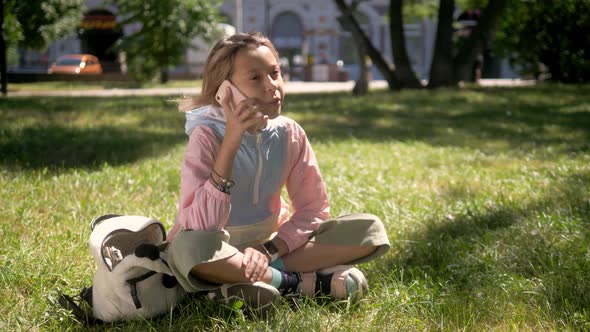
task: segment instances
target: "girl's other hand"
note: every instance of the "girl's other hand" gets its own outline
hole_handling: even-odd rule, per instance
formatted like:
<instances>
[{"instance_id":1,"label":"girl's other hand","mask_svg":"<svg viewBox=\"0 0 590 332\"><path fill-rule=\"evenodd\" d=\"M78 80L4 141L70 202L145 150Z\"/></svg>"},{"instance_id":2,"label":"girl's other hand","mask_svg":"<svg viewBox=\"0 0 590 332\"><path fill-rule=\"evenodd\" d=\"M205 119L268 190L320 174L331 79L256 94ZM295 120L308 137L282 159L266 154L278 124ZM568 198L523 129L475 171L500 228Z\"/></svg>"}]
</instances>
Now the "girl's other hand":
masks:
<instances>
[{"instance_id":1,"label":"girl's other hand","mask_svg":"<svg viewBox=\"0 0 590 332\"><path fill-rule=\"evenodd\" d=\"M269 265L269 259L266 255L259 251L251 247L247 247L249 248L244 249L244 255L242 265L242 269L244 270L245 276L251 283L261 280L266 272Z\"/></svg>"}]
</instances>

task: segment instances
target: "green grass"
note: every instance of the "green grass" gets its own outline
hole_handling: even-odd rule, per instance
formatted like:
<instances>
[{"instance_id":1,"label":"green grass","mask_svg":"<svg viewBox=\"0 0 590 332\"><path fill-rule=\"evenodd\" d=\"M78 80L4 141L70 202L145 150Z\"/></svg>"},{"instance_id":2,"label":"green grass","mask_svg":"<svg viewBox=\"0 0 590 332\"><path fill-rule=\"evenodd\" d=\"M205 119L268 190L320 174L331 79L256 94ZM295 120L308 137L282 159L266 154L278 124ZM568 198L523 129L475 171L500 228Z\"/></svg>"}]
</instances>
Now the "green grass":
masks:
<instances>
[{"instance_id":1,"label":"green grass","mask_svg":"<svg viewBox=\"0 0 590 332\"><path fill-rule=\"evenodd\" d=\"M201 84L201 80L172 80L164 84L157 82L149 82L141 84L131 81L115 82L117 81L55 81L24 83L12 83L8 84L8 92L27 91L36 91L89 90L127 89L140 88L200 88Z\"/></svg>"},{"instance_id":2,"label":"green grass","mask_svg":"<svg viewBox=\"0 0 590 332\"><path fill-rule=\"evenodd\" d=\"M370 283L370 294L358 305L330 304L302 301L296 311L285 305L269 321L253 319L201 300L191 300L177 307L171 314L147 321L108 324L95 329L138 330L426 331L437 330L499 331L590 330L590 86L543 85L517 88L470 88L459 90L375 92L364 98L352 98L348 94L288 95L284 112L302 124L314 146L331 199L333 216L357 211L378 214L386 224L393 247L382 259L361 265ZM95 266L87 247L91 218L107 213L136 214L160 218L168 228L173 224L178 196L179 168L185 144L182 115L162 97L128 97L118 98L12 98L0 100L0 218L0 330L80 330L85 329L55 303L57 289L70 294L91 283Z\"/></svg>"}]
</instances>

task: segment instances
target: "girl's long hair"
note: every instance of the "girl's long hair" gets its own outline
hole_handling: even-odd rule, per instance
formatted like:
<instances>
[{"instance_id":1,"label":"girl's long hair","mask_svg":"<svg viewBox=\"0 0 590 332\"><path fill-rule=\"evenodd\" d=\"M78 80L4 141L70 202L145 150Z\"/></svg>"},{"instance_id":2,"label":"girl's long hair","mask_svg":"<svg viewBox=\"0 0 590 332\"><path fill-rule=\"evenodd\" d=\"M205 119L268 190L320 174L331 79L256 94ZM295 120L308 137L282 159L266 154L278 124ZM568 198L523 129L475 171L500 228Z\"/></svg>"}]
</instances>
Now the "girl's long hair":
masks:
<instances>
[{"instance_id":1,"label":"girl's long hair","mask_svg":"<svg viewBox=\"0 0 590 332\"><path fill-rule=\"evenodd\" d=\"M188 97L179 101L179 111L188 111L197 107L208 105L219 105L215 98L216 93L222 82L231 76L233 67L237 53L242 49L249 47L256 47L265 46L269 48L278 60L278 53L271 41L259 32L251 32L247 33L240 33L225 37L214 45L209 54L202 74L202 87L201 94L195 97Z\"/></svg>"}]
</instances>

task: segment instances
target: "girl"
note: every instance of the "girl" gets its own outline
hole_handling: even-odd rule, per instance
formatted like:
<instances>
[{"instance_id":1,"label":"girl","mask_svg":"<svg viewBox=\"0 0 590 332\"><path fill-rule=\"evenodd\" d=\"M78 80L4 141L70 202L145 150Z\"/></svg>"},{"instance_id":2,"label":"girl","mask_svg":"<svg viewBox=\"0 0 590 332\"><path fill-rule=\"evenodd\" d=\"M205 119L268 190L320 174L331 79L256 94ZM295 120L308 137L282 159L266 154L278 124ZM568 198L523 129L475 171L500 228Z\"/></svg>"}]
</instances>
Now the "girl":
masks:
<instances>
[{"instance_id":1,"label":"girl","mask_svg":"<svg viewBox=\"0 0 590 332\"><path fill-rule=\"evenodd\" d=\"M341 299L364 294L367 289L366 279L358 269L343 265L364 262L384 254L389 248L389 242L383 225L376 215L358 214L329 219L328 198L315 156L303 130L295 121L281 115L285 94L278 53L270 41L259 33L230 35L218 42L210 52L203 72L202 93L195 99L184 100L181 106L190 109L186 114L186 131L189 137L182 167L179 209L175 224L169 233L168 261L180 283L189 292L208 291L211 298L217 297L227 302L240 299L255 310L265 310L280 295L308 295L321 294ZM287 190L292 209L280 198L283 185ZM234 85L219 92L224 96L216 100L217 91L225 80ZM241 101L235 97L244 95Z\"/></svg>"}]
</instances>

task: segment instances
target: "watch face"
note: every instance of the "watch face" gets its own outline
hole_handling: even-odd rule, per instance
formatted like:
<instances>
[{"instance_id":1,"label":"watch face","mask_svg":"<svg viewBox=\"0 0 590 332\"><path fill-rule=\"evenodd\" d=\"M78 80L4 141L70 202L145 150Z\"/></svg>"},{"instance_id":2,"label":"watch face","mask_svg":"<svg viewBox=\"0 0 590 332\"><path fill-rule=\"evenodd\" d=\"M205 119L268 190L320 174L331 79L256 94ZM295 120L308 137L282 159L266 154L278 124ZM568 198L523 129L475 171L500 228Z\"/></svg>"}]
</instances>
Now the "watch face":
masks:
<instances>
[{"instance_id":1,"label":"watch face","mask_svg":"<svg viewBox=\"0 0 590 332\"><path fill-rule=\"evenodd\" d=\"M278 253L278 249L271 240L266 242L262 244L271 255Z\"/></svg>"}]
</instances>

